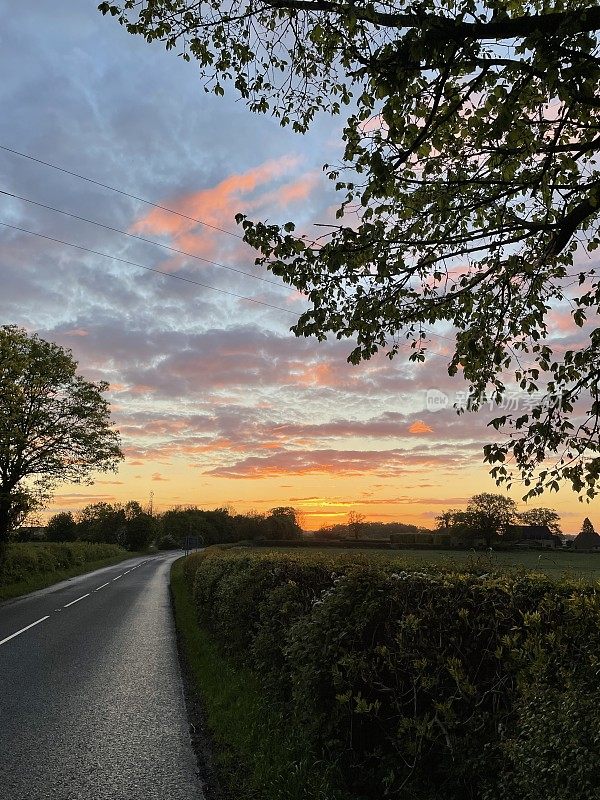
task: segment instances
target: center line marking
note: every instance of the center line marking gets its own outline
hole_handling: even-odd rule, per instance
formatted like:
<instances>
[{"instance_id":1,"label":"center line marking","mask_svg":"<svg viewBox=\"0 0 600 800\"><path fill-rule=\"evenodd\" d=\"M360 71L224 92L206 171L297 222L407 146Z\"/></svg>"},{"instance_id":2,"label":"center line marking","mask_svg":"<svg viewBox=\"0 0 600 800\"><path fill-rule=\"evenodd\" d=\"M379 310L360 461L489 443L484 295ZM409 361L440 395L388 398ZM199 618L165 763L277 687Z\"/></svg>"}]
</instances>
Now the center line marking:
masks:
<instances>
[{"instance_id":1,"label":"center line marking","mask_svg":"<svg viewBox=\"0 0 600 800\"><path fill-rule=\"evenodd\" d=\"M97 591L109 585L110 582L106 582L108 583L103 584L95 589L95 591Z\"/></svg>"},{"instance_id":2,"label":"center line marking","mask_svg":"<svg viewBox=\"0 0 600 800\"><path fill-rule=\"evenodd\" d=\"M90 592L70 602L62 608L66 608L72 605L89 596Z\"/></svg>"},{"instance_id":3,"label":"center line marking","mask_svg":"<svg viewBox=\"0 0 600 800\"><path fill-rule=\"evenodd\" d=\"M122 577L122 575L120 575L116 577L112 580L115 581Z\"/></svg>"},{"instance_id":4,"label":"center line marking","mask_svg":"<svg viewBox=\"0 0 600 800\"><path fill-rule=\"evenodd\" d=\"M26 631L44 621L50 617L47 615L38 620L23 628L5 638L0 641L0 646Z\"/></svg>"}]
</instances>

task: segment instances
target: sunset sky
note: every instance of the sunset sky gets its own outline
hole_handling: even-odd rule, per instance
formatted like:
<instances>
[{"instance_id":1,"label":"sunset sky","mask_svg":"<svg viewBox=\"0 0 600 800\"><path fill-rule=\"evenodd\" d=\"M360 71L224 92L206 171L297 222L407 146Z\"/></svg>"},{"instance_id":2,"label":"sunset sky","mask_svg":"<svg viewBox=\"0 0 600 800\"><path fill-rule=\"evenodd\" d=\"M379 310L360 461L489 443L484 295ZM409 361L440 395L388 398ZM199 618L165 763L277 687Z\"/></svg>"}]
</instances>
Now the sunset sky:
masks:
<instances>
[{"instance_id":1,"label":"sunset sky","mask_svg":"<svg viewBox=\"0 0 600 800\"><path fill-rule=\"evenodd\" d=\"M86 378L108 380L114 416L123 437L126 458L117 475L100 475L93 486L60 486L51 510L75 509L95 500L154 499L155 508L192 503L208 508L228 504L240 511L292 504L303 512L307 529L345 520L352 509L372 520L401 520L432 528L435 516L446 506L463 507L474 492L496 490L482 463L481 447L489 439L488 414L457 416L452 409L435 407L436 389L454 402L466 385L447 376L448 330L437 330L426 366L411 366L404 351L391 363L384 355L356 368L346 362L351 342L296 339L288 330L305 306L302 297L254 265L254 252L241 241L233 216L238 212L277 222L296 221L298 230L315 235L314 223L332 221L337 200L320 167L341 157L340 120L320 116L309 135L299 137L267 117L252 115L233 94L218 99L204 93L195 66L127 34L116 22L97 13L95 0L20 1L0 0L0 144L177 210L178 216L0 149L0 190L199 256L185 255L1 194L0 198L0 322L18 324L72 349ZM585 515L600 524L597 501L586 507L567 488L538 502L561 511L564 532L577 532ZM558 308L552 319L553 335L563 345L577 341L567 309ZM143 270L126 260L214 287L221 292ZM84 250L19 231L15 227L80 246ZM186 218L195 217L232 235Z\"/></svg>"}]
</instances>

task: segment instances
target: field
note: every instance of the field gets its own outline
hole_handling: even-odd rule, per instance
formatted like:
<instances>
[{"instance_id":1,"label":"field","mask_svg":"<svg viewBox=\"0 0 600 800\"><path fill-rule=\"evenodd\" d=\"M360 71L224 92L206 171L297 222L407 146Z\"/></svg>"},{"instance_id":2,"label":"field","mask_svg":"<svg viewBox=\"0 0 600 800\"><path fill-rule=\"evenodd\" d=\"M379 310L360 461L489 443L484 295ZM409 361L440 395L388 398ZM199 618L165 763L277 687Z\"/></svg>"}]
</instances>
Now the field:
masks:
<instances>
[{"instance_id":1,"label":"field","mask_svg":"<svg viewBox=\"0 0 600 800\"><path fill-rule=\"evenodd\" d=\"M530 551L498 552L431 550L399 550L344 548L312 548L305 550L278 547L272 552L316 553L356 557L357 553L371 561L382 560L386 563L396 563L401 567L416 567L434 564L448 568L455 568L459 571L466 566L474 566L492 571L531 571L543 574L556 579L567 578L595 582L600 580L600 553L579 553L564 551Z\"/></svg>"}]
</instances>

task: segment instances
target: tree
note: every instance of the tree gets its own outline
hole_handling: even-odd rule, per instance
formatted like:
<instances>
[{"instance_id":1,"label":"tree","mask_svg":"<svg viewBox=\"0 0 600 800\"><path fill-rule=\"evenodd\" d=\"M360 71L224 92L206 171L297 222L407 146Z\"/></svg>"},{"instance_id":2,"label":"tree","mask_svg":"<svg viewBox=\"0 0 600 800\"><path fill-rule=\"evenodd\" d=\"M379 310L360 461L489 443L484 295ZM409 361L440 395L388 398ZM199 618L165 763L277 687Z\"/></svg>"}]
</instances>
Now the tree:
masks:
<instances>
[{"instance_id":1,"label":"tree","mask_svg":"<svg viewBox=\"0 0 600 800\"><path fill-rule=\"evenodd\" d=\"M470 517L471 523L486 540L486 545L490 546L494 538L505 533L507 526L515 519L517 508L515 501L505 495L494 493L480 493L472 497L467 506L466 513Z\"/></svg>"},{"instance_id":2,"label":"tree","mask_svg":"<svg viewBox=\"0 0 600 800\"><path fill-rule=\"evenodd\" d=\"M512 499L504 495L495 493L480 493L472 497L464 511L450 509L440 514L436 519L438 523L438 528L449 528L466 540L472 540L478 536L485 537L486 546L490 546L495 538L505 533L507 527L515 518L517 509L516 504Z\"/></svg>"},{"instance_id":3,"label":"tree","mask_svg":"<svg viewBox=\"0 0 600 800\"><path fill-rule=\"evenodd\" d=\"M122 457L118 433L111 424L108 402L101 396L109 384L88 382L76 372L77 364L69 351L15 326L1 326L0 331L0 548L6 545L10 531L15 524L15 516L30 510L48 496L58 481L89 482L92 471L114 470Z\"/></svg>"},{"instance_id":4,"label":"tree","mask_svg":"<svg viewBox=\"0 0 600 800\"><path fill-rule=\"evenodd\" d=\"M302 535L302 530L300 527L296 510L292 507L276 507L270 510L263 523L263 528L266 538L278 540L283 539L295 539Z\"/></svg>"},{"instance_id":5,"label":"tree","mask_svg":"<svg viewBox=\"0 0 600 800\"><path fill-rule=\"evenodd\" d=\"M558 535L562 533L560 522L560 515L555 511L549 508L543 507L531 508L526 511L519 513L518 517L520 522L527 525L544 525L548 527L551 533Z\"/></svg>"},{"instance_id":6,"label":"tree","mask_svg":"<svg viewBox=\"0 0 600 800\"><path fill-rule=\"evenodd\" d=\"M131 550L143 550L149 545L153 537L154 531L153 519L151 515L143 510L139 502L135 501L129 501L124 505L125 523L125 539L124 543L127 548Z\"/></svg>"},{"instance_id":7,"label":"tree","mask_svg":"<svg viewBox=\"0 0 600 800\"><path fill-rule=\"evenodd\" d=\"M124 545L126 540L126 517L124 507L118 504L112 504L103 501L86 506L77 513L77 530L78 538L87 541Z\"/></svg>"},{"instance_id":8,"label":"tree","mask_svg":"<svg viewBox=\"0 0 600 800\"><path fill-rule=\"evenodd\" d=\"M591 523L590 519L586 517L583 522L582 526L581 533L591 534L595 534L596 533L592 523Z\"/></svg>"},{"instance_id":9,"label":"tree","mask_svg":"<svg viewBox=\"0 0 600 800\"><path fill-rule=\"evenodd\" d=\"M595 0L550 4L519 0L509 4L488 0L394 0L355 4L331 0L233 0L229 4L186 0L126 0L118 5L102 1L100 11L117 16L130 32L179 50L185 60L197 59L207 89L221 95L229 79L254 113L270 112L299 132L306 131L318 110L338 114L346 107L343 162L325 169L341 194L338 221L316 241L294 235L294 224L268 225L238 216L248 242L259 250L259 261L307 296L311 306L292 328L297 335L355 339L349 360L356 363L383 349L393 358L405 344L415 362L428 358L432 324L452 325L456 342L448 361L449 374L462 374L469 387L469 410L478 410L488 397L500 402L508 386L542 394L527 411L497 415L493 426L507 435L483 449L495 481L510 485L515 473L523 477L527 498L558 487L562 478L589 498L595 495L600 469L600 327L592 328L584 345L554 353L548 342L547 312L570 293L573 322L581 327L600 303L600 283L592 261L573 268L573 254L579 241L589 252L599 247L600 173L596 161L600 145L599 54L600 9Z\"/></svg>"},{"instance_id":10,"label":"tree","mask_svg":"<svg viewBox=\"0 0 600 800\"><path fill-rule=\"evenodd\" d=\"M56 542L73 541L77 538L77 526L74 518L72 512L62 512L54 515L49 519L46 528L46 538L50 541Z\"/></svg>"},{"instance_id":11,"label":"tree","mask_svg":"<svg viewBox=\"0 0 600 800\"><path fill-rule=\"evenodd\" d=\"M462 513L457 509L448 509L443 511L437 516L435 517L438 530L440 530L453 527L456 523L457 514L458 516Z\"/></svg>"},{"instance_id":12,"label":"tree","mask_svg":"<svg viewBox=\"0 0 600 800\"><path fill-rule=\"evenodd\" d=\"M348 513L348 530L350 535L356 540L360 538L360 536L364 529L365 515L353 510Z\"/></svg>"}]
</instances>

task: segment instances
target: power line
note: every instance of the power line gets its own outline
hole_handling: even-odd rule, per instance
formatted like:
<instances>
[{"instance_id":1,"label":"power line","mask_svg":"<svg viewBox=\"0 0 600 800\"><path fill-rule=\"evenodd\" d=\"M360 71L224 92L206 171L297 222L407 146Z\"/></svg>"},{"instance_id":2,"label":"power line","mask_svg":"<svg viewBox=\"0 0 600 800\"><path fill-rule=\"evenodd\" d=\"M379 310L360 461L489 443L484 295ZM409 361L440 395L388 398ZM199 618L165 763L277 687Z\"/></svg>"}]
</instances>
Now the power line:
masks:
<instances>
[{"instance_id":1,"label":"power line","mask_svg":"<svg viewBox=\"0 0 600 800\"><path fill-rule=\"evenodd\" d=\"M112 191L145 204L234 237L243 240L243 236L239 234L212 224L198 218L190 216L169 207L154 202L108 184L102 182L34 156L0 144L1 150L26 159L108 190ZM161 243L131 234L95 221L86 219L70 213L0 190L4 194L77 219L126 235L185 256L194 258L218 267L227 269L282 288L281 284L239 269L170 247ZM454 341L454 339L431 331L425 331L430 335L449 341Z\"/></svg>"},{"instance_id":2,"label":"power line","mask_svg":"<svg viewBox=\"0 0 600 800\"><path fill-rule=\"evenodd\" d=\"M92 184L115 192L145 204L159 209L191 221L242 240L243 236L237 233L217 226L200 219L196 218L162 205L148 200L113 186L99 181L44 160L0 144L0 150L13 154L45 166L68 175L78 178Z\"/></svg>"},{"instance_id":3,"label":"power line","mask_svg":"<svg viewBox=\"0 0 600 800\"><path fill-rule=\"evenodd\" d=\"M0 194L28 203L77 220L82 221L145 243L165 249L172 252L210 264L219 268L225 269L275 286L279 288L284 288L281 283L264 278L234 267L217 262L192 253L175 248L170 246L91 219L27 198L5 190L0 189Z\"/></svg>"},{"instance_id":4,"label":"power line","mask_svg":"<svg viewBox=\"0 0 600 800\"><path fill-rule=\"evenodd\" d=\"M230 296L238 299L247 301L280 311L297 317L297 312L263 301L206 284L197 280L160 270L143 264L109 254L71 242L10 224L0 220L0 224L6 228L55 243L112 260L116 262L131 266L166 277L181 281ZM449 355L430 350L426 354L447 358Z\"/></svg>"},{"instance_id":5,"label":"power line","mask_svg":"<svg viewBox=\"0 0 600 800\"><path fill-rule=\"evenodd\" d=\"M167 272L125 259L108 254L70 242L33 231L7 223L0 220L0 225L10 229L89 253L107 258L117 262L133 266L138 268L214 291L243 300L251 302L297 316L297 313L279 306L263 301L206 284L202 282L172 273Z\"/></svg>"}]
</instances>

